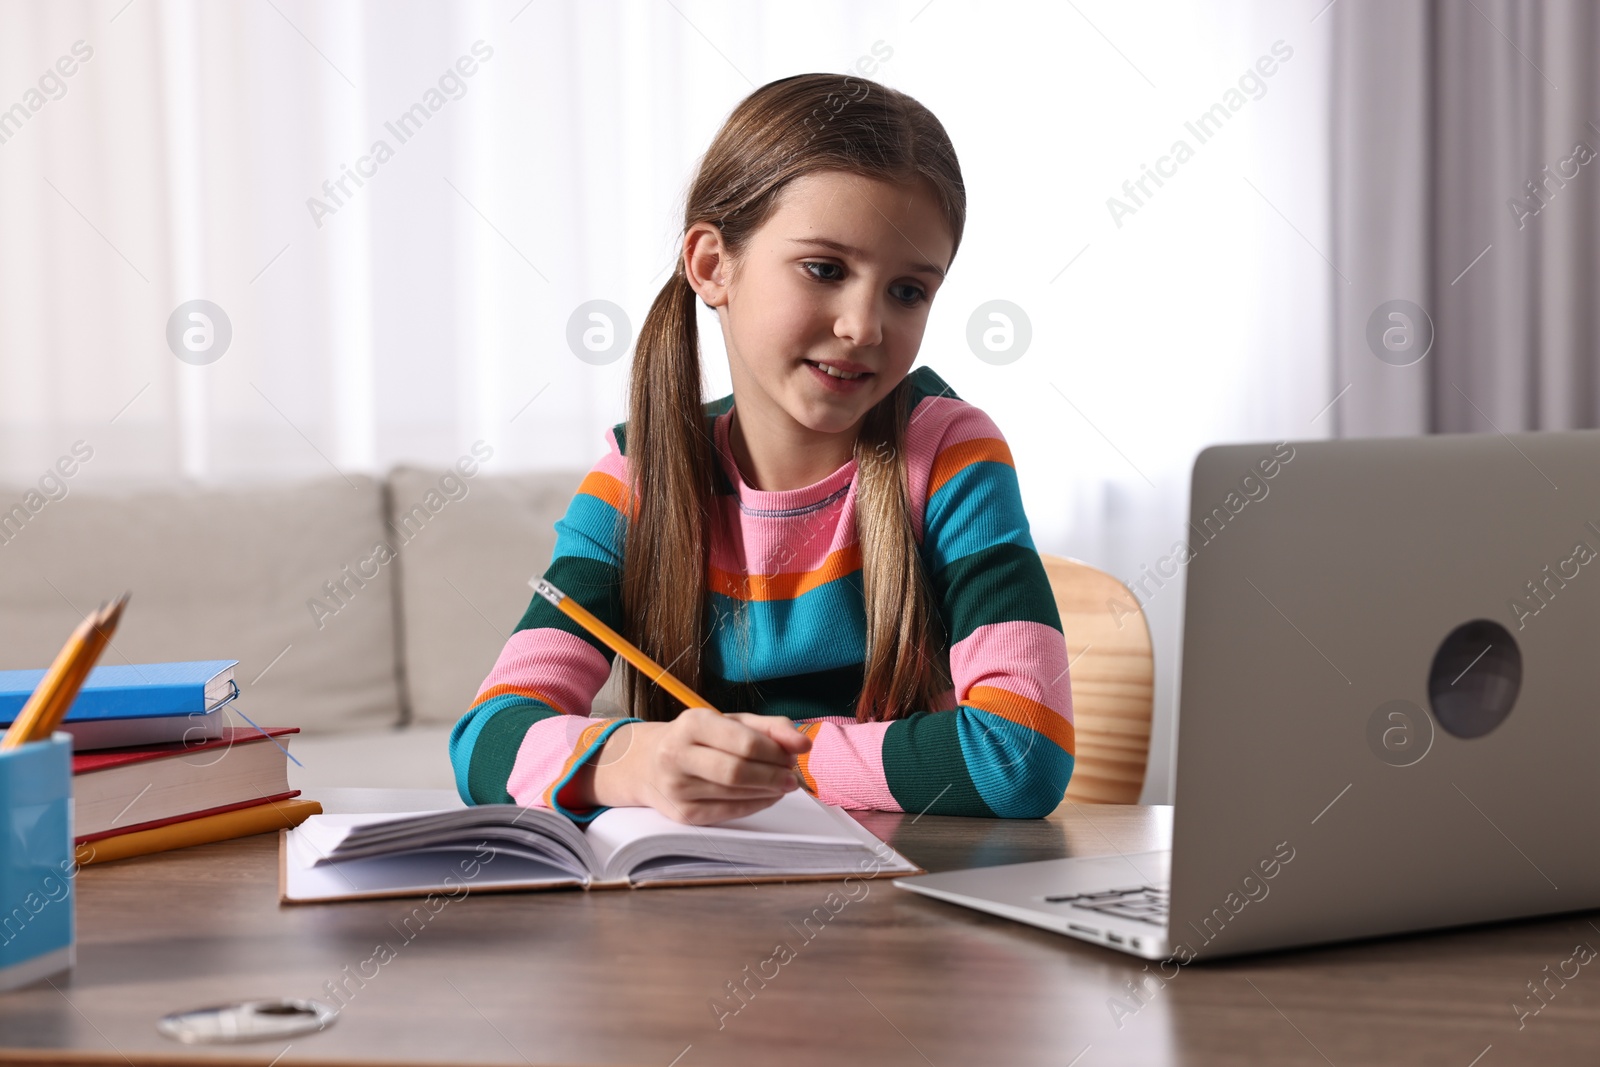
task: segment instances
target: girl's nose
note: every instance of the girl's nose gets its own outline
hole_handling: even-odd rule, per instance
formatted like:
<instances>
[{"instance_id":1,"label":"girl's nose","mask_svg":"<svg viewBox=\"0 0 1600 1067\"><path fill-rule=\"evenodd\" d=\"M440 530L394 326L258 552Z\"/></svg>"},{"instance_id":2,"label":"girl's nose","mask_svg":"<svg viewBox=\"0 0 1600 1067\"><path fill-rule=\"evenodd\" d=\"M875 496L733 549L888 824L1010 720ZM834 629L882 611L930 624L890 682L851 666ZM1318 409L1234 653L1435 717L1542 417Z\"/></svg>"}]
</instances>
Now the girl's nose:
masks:
<instances>
[{"instance_id":1,"label":"girl's nose","mask_svg":"<svg viewBox=\"0 0 1600 1067\"><path fill-rule=\"evenodd\" d=\"M839 311L835 326L835 336L850 342L855 346L865 348L879 346L882 342L882 315L875 295L868 293L847 299Z\"/></svg>"}]
</instances>

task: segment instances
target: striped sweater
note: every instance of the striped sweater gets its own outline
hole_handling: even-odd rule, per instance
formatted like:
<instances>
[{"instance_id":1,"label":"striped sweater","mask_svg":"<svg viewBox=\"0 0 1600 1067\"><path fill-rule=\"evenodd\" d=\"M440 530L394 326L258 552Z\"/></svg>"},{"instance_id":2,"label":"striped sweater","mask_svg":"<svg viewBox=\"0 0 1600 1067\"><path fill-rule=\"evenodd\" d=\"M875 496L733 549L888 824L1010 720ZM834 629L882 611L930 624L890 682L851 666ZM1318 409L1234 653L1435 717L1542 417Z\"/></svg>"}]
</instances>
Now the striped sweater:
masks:
<instances>
[{"instance_id":1,"label":"striped sweater","mask_svg":"<svg viewBox=\"0 0 1600 1067\"><path fill-rule=\"evenodd\" d=\"M826 802L846 807L975 816L1039 817L1058 806L1073 768L1074 736L1065 645L1058 611L1029 531L1010 450L992 420L925 367L912 370L912 410L905 440L913 527L948 645L952 686L937 708L918 709L891 721L858 723L852 711L863 682L865 623L860 548L856 533L856 459L809 487L765 492L745 485L728 446L731 395L704 407L718 456L716 505L725 509L738 541L712 539L707 579L710 634L700 691L717 709L786 715L813 740L798 766L804 787ZM505 803L549 807L583 823L604 809L574 809L563 789L624 719L590 719L591 702L609 675L615 653L536 595L471 705L452 730L449 747L459 793L468 804ZM629 481L625 423L607 432L608 451L585 477L561 521L547 578L614 628L623 631L620 579L625 531L623 488Z\"/></svg>"}]
</instances>

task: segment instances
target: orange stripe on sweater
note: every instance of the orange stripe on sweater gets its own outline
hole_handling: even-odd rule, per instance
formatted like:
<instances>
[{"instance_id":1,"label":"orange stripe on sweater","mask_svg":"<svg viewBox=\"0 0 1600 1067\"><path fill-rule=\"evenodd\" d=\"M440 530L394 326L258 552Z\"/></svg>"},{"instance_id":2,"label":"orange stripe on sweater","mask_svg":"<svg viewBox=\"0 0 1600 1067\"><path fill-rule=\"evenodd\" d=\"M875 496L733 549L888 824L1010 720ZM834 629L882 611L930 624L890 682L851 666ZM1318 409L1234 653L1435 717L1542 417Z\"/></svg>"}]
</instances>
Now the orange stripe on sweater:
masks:
<instances>
[{"instance_id":1,"label":"orange stripe on sweater","mask_svg":"<svg viewBox=\"0 0 1600 1067\"><path fill-rule=\"evenodd\" d=\"M808 767L811 750L799 754L797 758L797 770L804 788L813 795L817 794L818 789L815 779L810 773ZM823 724L822 722L814 722L797 728L815 744L815 739Z\"/></svg>"},{"instance_id":2,"label":"orange stripe on sweater","mask_svg":"<svg viewBox=\"0 0 1600 1067\"><path fill-rule=\"evenodd\" d=\"M530 687L507 684L502 684L486 690L477 697L472 706L474 708L501 695L516 695L544 702L557 711L566 714L565 709L544 692Z\"/></svg>"},{"instance_id":3,"label":"orange stripe on sweater","mask_svg":"<svg viewBox=\"0 0 1600 1067\"><path fill-rule=\"evenodd\" d=\"M612 724L607 720L600 720L584 729L579 735L571 753L547 789L544 799L545 805L553 809L557 806L554 794L557 785L566 780L587 749L604 730Z\"/></svg>"},{"instance_id":4,"label":"orange stripe on sweater","mask_svg":"<svg viewBox=\"0 0 1600 1067\"><path fill-rule=\"evenodd\" d=\"M859 543L831 553L820 567L810 571L766 575L754 574L747 577L714 567L708 567L707 590L733 598L749 601L768 601L793 599L810 590L859 570L861 566L861 553Z\"/></svg>"},{"instance_id":5,"label":"orange stripe on sweater","mask_svg":"<svg viewBox=\"0 0 1600 1067\"><path fill-rule=\"evenodd\" d=\"M597 471L591 471L585 477L578 488L578 492L596 497L620 513L633 517L637 509L625 508L627 494L623 483L612 475Z\"/></svg>"},{"instance_id":6,"label":"orange stripe on sweater","mask_svg":"<svg viewBox=\"0 0 1600 1067\"><path fill-rule=\"evenodd\" d=\"M1075 754L1075 729L1070 721L1049 706L997 687L989 686L973 686L966 695L965 704L996 715L1042 734L1069 754Z\"/></svg>"},{"instance_id":7,"label":"orange stripe on sweater","mask_svg":"<svg viewBox=\"0 0 1600 1067\"><path fill-rule=\"evenodd\" d=\"M928 495L931 496L951 478L972 463L986 461L1003 463L1014 468L1014 462L1008 446L1002 438L975 438L951 445L939 452L935 459L930 471Z\"/></svg>"}]
</instances>

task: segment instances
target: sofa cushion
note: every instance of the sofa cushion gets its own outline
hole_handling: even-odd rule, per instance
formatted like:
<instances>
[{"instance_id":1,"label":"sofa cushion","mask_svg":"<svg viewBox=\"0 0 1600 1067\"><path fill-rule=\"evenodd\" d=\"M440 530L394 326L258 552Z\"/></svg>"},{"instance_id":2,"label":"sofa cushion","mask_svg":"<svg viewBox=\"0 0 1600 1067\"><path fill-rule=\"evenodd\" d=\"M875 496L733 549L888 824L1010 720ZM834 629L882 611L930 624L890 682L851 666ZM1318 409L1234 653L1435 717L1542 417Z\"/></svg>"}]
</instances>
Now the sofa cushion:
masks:
<instances>
[{"instance_id":1,"label":"sofa cushion","mask_svg":"<svg viewBox=\"0 0 1600 1067\"><path fill-rule=\"evenodd\" d=\"M529 579L544 572L553 553L556 521L563 516L586 470L562 470L491 476L469 462L458 469L397 468L390 476L391 533L399 553L401 629L410 720L417 724L453 724L467 709L530 601ZM618 669L594 702L593 714L615 714Z\"/></svg>"},{"instance_id":2,"label":"sofa cushion","mask_svg":"<svg viewBox=\"0 0 1600 1067\"><path fill-rule=\"evenodd\" d=\"M104 663L237 659L236 677L243 691L237 708L258 724L299 726L308 734L392 725L399 719L393 567L366 565L370 578L358 574L384 536L382 483L353 476L238 488L201 488L191 485L109 489L78 488L25 517L0 518L0 669L47 666L77 622L103 600L129 589L133 595ZM25 499L27 487L0 490L0 508Z\"/></svg>"},{"instance_id":3,"label":"sofa cushion","mask_svg":"<svg viewBox=\"0 0 1600 1067\"><path fill-rule=\"evenodd\" d=\"M451 800L442 806L459 805L454 773L448 754L449 727L439 725L380 729L331 735L297 736L290 739L288 750L298 760L287 767L290 788L303 790L307 799L320 799L323 791L330 788L446 789Z\"/></svg>"}]
</instances>

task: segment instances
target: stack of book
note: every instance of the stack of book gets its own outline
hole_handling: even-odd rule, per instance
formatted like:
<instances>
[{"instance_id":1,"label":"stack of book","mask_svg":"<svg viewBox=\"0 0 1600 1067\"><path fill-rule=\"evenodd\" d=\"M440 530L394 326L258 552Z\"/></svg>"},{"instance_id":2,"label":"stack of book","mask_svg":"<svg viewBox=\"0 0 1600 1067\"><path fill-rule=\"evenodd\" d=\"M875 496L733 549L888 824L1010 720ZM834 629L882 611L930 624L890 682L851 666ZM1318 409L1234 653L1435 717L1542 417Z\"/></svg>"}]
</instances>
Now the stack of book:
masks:
<instances>
[{"instance_id":1,"label":"stack of book","mask_svg":"<svg viewBox=\"0 0 1600 1067\"><path fill-rule=\"evenodd\" d=\"M89 671L58 728L73 735L74 840L81 865L293 827L322 809L318 803L296 799L300 791L289 788L287 770L289 736L299 728L230 725L227 707L240 693L233 675L234 660L96 667ZM0 671L0 727L15 721L47 674L41 670Z\"/></svg>"}]
</instances>

